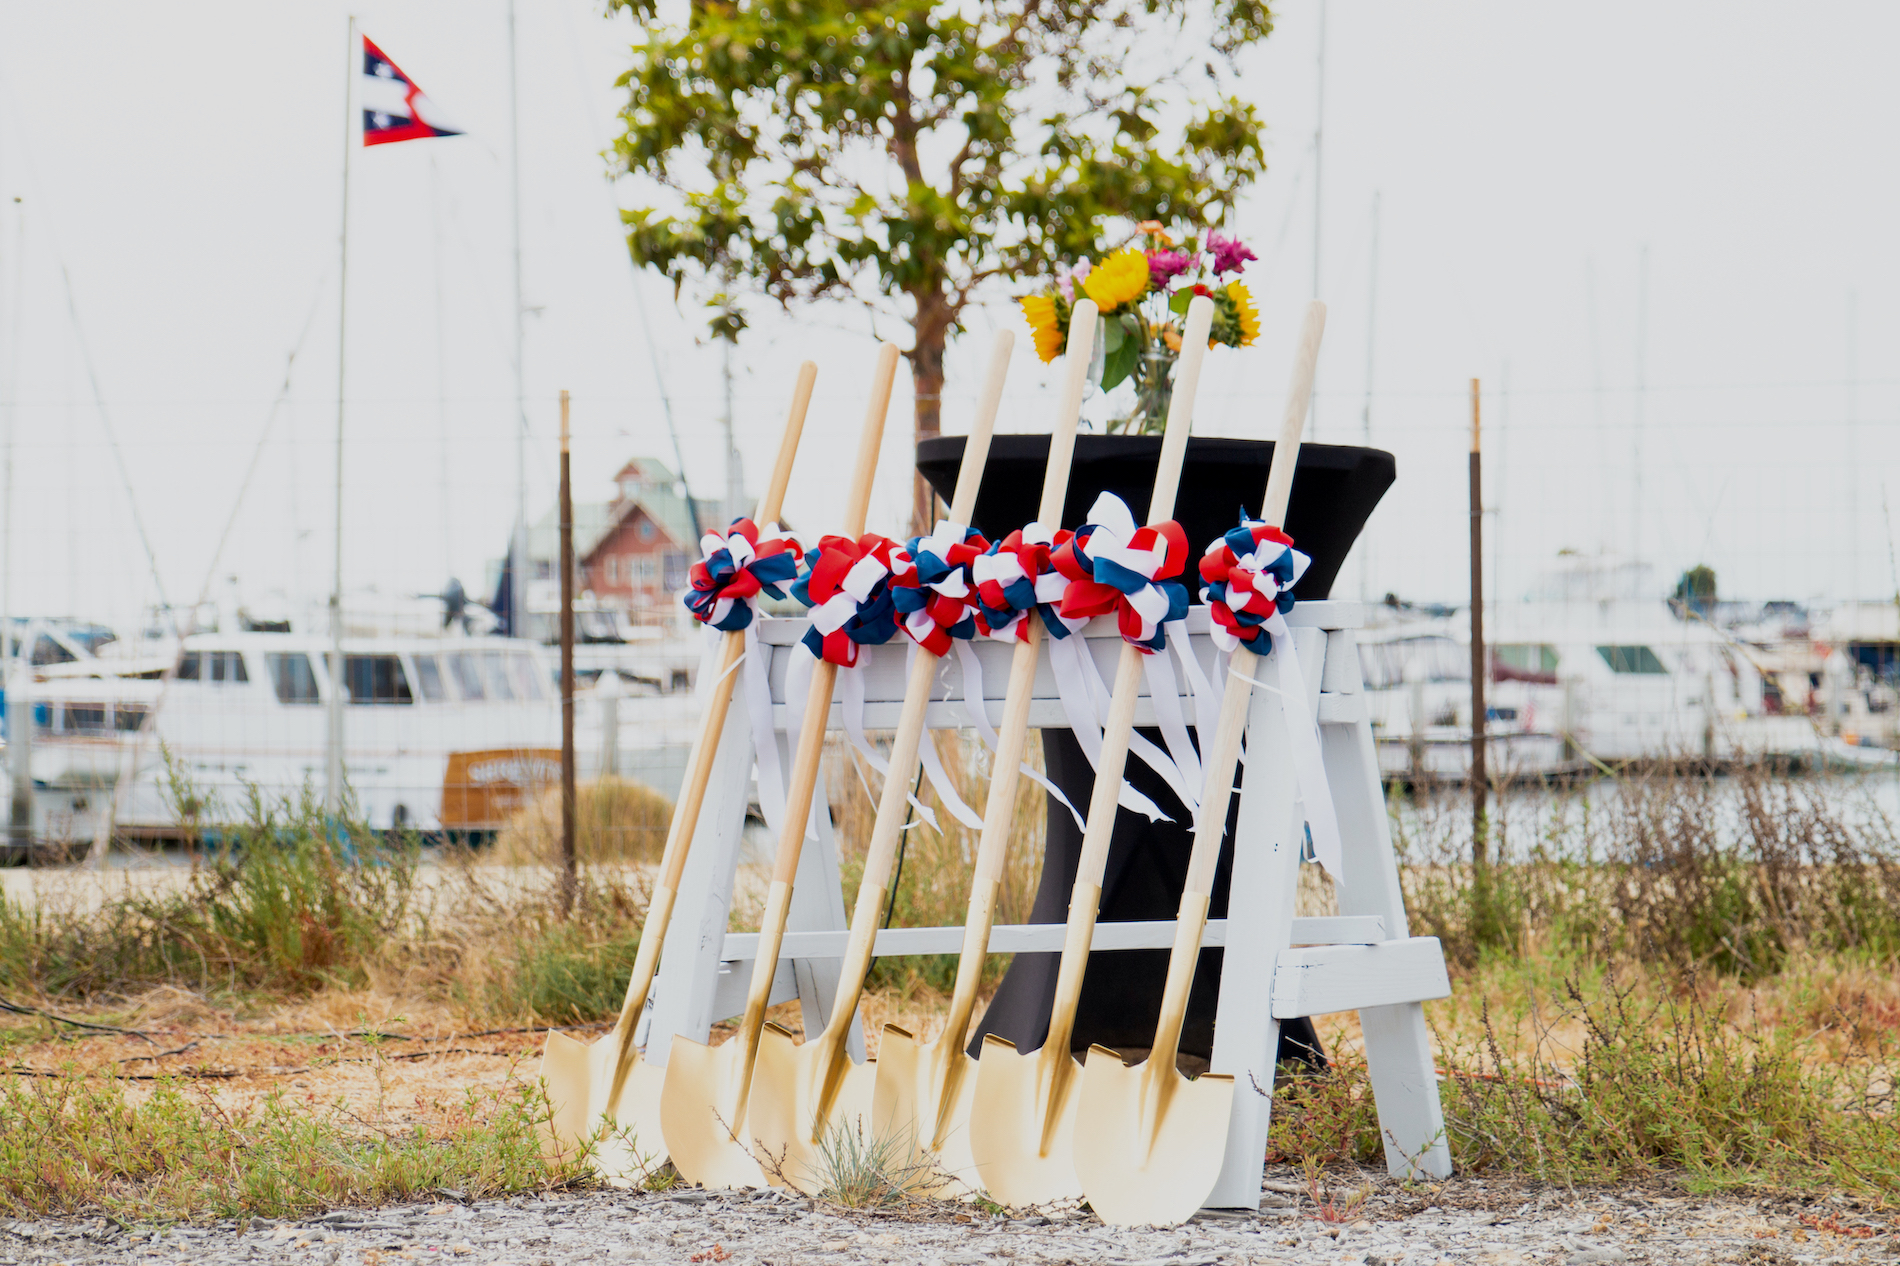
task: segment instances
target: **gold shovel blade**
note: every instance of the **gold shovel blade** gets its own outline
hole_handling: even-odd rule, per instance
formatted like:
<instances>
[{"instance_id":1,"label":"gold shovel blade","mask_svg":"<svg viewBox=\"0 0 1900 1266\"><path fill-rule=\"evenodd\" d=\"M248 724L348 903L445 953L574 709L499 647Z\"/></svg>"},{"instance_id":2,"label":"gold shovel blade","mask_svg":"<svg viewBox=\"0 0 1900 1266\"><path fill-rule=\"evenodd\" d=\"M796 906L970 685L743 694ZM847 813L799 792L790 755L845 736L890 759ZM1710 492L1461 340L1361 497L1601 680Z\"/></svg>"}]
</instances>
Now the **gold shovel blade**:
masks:
<instances>
[{"instance_id":1,"label":"gold shovel blade","mask_svg":"<svg viewBox=\"0 0 1900 1266\"><path fill-rule=\"evenodd\" d=\"M747 1105L742 1087L744 1042L735 1038L713 1048L676 1035L671 1051L660 1098L660 1116L664 1137L674 1165L686 1180L710 1188L763 1188L769 1181L755 1154L754 1145L747 1132Z\"/></svg>"},{"instance_id":2,"label":"gold shovel blade","mask_svg":"<svg viewBox=\"0 0 1900 1266\"><path fill-rule=\"evenodd\" d=\"M617 1105L609 1105L618 1044L612 1033L590 1044L577 1041L564 1034L549 1032L540 1074L551 1104L550 1129L544 1131L544 1152L552 1159L571 1159L591 1143L590 1164L609 1182L642 1182L668 1160L661 1123L660 1101L664 1072L645 1064L635 1051Z\"/></svg>"},{"instance_id":3,"label":"gold shovel blade","mask_svg":"<svg viewBox=\"0 0 1900 1266\"><path fill-rule=\"evenodd\" d=\"M1092 1047L1081 1080L1073 1142L1074 1166L1091 1207L1108 1224L1172 1226L1186 1222L1200 1207L1218 1179L1224 1156L1234 1092L1232 1076L1208 1074L1190 1082L1172 1067L1151 1067L1152 1060L1128 1067L1111 1049Z\"/></svg>"},{"instance_id":4,"label":"gold shovel blade","mask_svg":"<svg viewBox=\"0 0 1900 1266\"><path fill-rule=\"evenodd\" d=\"M970 1145L978 1175L993 1200L1012 1206L1038 1205L1064 1199L1079 1199L1083 1193L1071 1158L1081 1067L1069 1056L1046 1061L1040 1052L1022 1055L1010 1041L986 1034L969 1122Z\"/></svg>"},{"instance_id":5,"label":"gold shovel blade","mask_svg":"<svg viewBox=\"0 0 1900 1266\"><path fill-rule=\"evenodd\" d=\"M910 1157L907 1164L930 1194L953 1199L983 1190L970 1146L969 1117L975 1098L978 1064L958 1045L951 1045L947 1033L931 1043L921 1043L903 1028L887 1024L880 1045L871 1110L873 1136L910 1141ZM939 1117L945 1086L954 1074L958 1082L948 1112Z\"/></svg>"},{"instance_id":6,"label":"gold shovel blade","mask_svg":"<svg viewBox=\"0 0 1900 1266\"><path fill-rule=\"evenodd\" d=\"M833 1050L820 1039L798 1044L787 1031L768 1025L762 1034L754 1081L749 1126L770 1179L815 1196L829 1186L834 1176L824 1154L828 1133L841 1127L868 1138L871 1131L871 1096L875 1078L875 1064L855 1065L843 1048ZM838 1080L828 1111L823 1103L823 1082L829 1074Z\"/></svg>"}]
</instances>

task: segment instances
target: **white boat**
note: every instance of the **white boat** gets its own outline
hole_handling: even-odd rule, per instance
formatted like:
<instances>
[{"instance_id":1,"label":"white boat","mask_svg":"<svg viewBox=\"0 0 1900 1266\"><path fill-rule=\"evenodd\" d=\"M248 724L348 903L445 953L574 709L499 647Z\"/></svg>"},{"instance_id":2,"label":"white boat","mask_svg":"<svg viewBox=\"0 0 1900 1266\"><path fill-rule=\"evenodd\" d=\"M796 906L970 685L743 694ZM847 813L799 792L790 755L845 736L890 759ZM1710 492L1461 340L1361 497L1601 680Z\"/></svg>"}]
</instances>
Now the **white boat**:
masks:
<instances>
[{"instance_id":1,"label":"white boat","mask_svg":"<svg viewBox=\"0 0 1900 1266\"><path fill-rule=\"evenodd\" d=\"M271 803L322 795L330 691L329 638L305 633L238 631L189 634L170 661L171 676L148 671L149 655L66 660L47 672L15 669L10 692L30 703L32 721L28 760L34 791L35 836L56 841L88 841L109 812L123 833L148 836L176 835L183 817L211 823L241 819L253 794ZM411 828L429 833L480 834L498 829L527 795L559 778L559 709L552 662L541 646L506 638L408 635L344 638L345 772L358 816L374 829Z\"/></svg>"},{"instance_id":2,"label":"white boat","mask_svg":"<svg viewBox=\"0 0 1900 1266\"><path fill-rule=\"evenodd\" d=\"M1555 576L1534 599L1486 607L1486 761L1490 776L1508 778L1584 773L1630 762L1689 759L1729 762L1772 757L1814 758L1825 753L1816 724L1790 696L1794 673L1780 648L1758 646L1666 600L1636 597L1625 583L1592 587L1583 564ZM1472 724L1469 611L1431 617L1398 619L1362 633L1359 652L1383 770L1388 776L1459 780L1469 773Z\"/></svg>"}]
</instances>

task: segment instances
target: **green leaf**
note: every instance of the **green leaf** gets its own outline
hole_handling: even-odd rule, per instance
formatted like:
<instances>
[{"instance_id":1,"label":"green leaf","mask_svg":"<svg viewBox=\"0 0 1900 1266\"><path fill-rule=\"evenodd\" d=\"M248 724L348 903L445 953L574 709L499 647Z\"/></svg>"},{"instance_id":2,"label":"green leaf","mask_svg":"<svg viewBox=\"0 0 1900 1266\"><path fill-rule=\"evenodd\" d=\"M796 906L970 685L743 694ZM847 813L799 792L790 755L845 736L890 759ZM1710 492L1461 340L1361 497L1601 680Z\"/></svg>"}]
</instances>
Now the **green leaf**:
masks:
<instances>
[{"instance_id":1,"label":"green leaf","mask_svg":"<svg viewBox=\"0 0 1900 1266\"><path fill-rule=\"evenodd\" d=\"M1103 348L1105 355L1112 356L1119 352L1123 345L1126 337L1123 326L1120 322L1110 321L1104 323L1104 331Z\"/></svg>"},{"instance_id":2,"label":"green leaf","mask_svg":"<svg viewBox=\"0 0 1900 1266\"><path fill-rule=\"evenodd\" d=\"M1137 340L1130 338L1122 340L1119 346L1105 355L1103 377L1101 385L1104 391L1110 390L1130 376L1138 363L1140 345ZM1116 328L1112 322L1109 329Z\"/></svg>"},{"instance_id":3,"label":"green leaf","mask_svg":"<svg viewBox=\"0 0 1900 1266\"><path fill-rule=\"evenodd\" d=\"M1193 296L1192 288L1184 288L1175 292L1171 296L1168 304L1170 311L1178 315L1185 316Z\"/></svg>"}]
</instances>

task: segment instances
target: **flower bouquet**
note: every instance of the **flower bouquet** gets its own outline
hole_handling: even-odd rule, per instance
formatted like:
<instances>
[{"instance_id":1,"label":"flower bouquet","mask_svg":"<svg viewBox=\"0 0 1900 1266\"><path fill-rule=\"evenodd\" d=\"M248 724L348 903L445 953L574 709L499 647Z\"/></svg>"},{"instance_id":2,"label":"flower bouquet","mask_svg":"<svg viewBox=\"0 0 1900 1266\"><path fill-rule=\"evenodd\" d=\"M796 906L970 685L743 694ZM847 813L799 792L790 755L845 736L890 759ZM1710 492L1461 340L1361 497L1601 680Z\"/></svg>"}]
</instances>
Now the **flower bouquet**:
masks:
<instances>
[{"instance_id":1,"label":"flower bouquet","mask_svg":"<svg viewBox=\"0 0 1900 1266\"><path fill-rule=\"evenodd\" d=\"M1255 255L1242 241L1209 231L1203 239L1187 234L1177 241L1157 220L1137 225L1145 245L1126 245L1099 260L1058 266L1054 292L1021 297L1019 303L1031 327L1038 356L1047 364L1065 351L1071 308L1079 291L1098 305L1102 323L1095 345L1100 362L1099 386L1106 392L1132 378L1135 390L1132 408L1107 424L1109 433L1146 434L1162 431L1171 397L1174 368L1181 345L1181 325L1194 295L1211 297L1216 307L1208 345L1249 346L1259 333L1258 314L1249 291L1238 275Z\"/></svg>"}]
</instances>

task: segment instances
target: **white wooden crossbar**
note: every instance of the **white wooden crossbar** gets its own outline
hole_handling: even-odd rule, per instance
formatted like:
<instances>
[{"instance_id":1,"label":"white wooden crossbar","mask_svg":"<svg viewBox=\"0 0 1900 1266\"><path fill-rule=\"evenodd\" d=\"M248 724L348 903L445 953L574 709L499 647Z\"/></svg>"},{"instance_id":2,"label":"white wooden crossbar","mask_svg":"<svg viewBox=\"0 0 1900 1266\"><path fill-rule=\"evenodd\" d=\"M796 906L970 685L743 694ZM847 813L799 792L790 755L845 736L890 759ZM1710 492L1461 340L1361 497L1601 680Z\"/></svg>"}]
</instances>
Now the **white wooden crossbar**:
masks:
<instances>
[{"instance_id":1,"label":"white wooden crossbar","mask_svg":"<svg viewBox=\"0 0 1900 1266\"><path fill-rule=\"evenodd\" d=\"M1385 940L1383 920L1375 916L1298 918L1294 921L1293 942L1297 945L1366 945ZM959 927L933 928L885 928L878 932L873 953L877 957L948 954L960 952L964 930ZM1174 920L1097 923L1091 951L1171 948L1175 926ZM1002 954L1060 952L1066 927L1062 924L994 925L989 942L990 953ZM849 937L848 931L788 932L782 944L783 957L842 959ZM723 961L750 961L757 953L758 933L727 933L720 953ZM1226 945L1227 920L1210 919L1202 938L1204 948Z\"/></svg>"},{"instance_id":2,"label":"white wooden crossbar","mask_svg":"<svg viewBox=\"0 0 1900 1266\"><path fill-rule=\"evenodd\" d=\"M1450 1166L1423 1002L1450 993L1442 953L1435 938L1410 937L1352 630L1364 622L1359 603L1313 602L1299 604L1288 617L1310 694L1302 703L1319 723L1322 755L1344 841L1337 916L1300 918L1294 912L1305 830L1278 692L1255 690L1249 717L1247 771L1240 794L1228 919L1210 922L1202 944L1225 947L1211 1066L1246 1088L1235 1096L1221 1178L1207 1202L1210 1207L1258 1207L1281 1019L1357 1010L1390 1171L1401 1176L1448 1177ZM649 1064L664 1065L675 1033L706 1042L712 1025L740 1010L759 937L727 928L751 782L752 742L744 703L736 699L727 718L657 978L639 1034ZM833 1000L848 932L832 823L819 796L809 824L815 838L802 852L787 932L774 979L773 1002L799 999L807 1032L823 1025ZM908 675L902 639L864 652L867 729L895 728ZM807 625L803 619L760 620L758 639L771 681L782 768L792 766L783 691L788 666ZM883 956L957 953L962 928L882 929L874 952ZM1171 946L1170 920L1098 924L1092 948L1107 951ZM926 722L936 729L968 725L959 661L951 656L944 664ZM1062 925L1007 925L992 930L992 953L1057 953ZM1001 723L1011 646L980 641L985 711L993 725ZM1043 729L1067 725L1046 658L1038 672L1029 723ZM1111 680L1120 643L1112 621L1099 618L1083 630L1084 644ZM1206 610L1194 607L1186 621L1191 645L1210 666ZM1153 706L1144 696L1135 721L1153 724ZM850 1038L853 1059L864 1058L861 1025ZM842 704L833 703L831 726L842 728Z\"/></svg>"}]
</instances>

